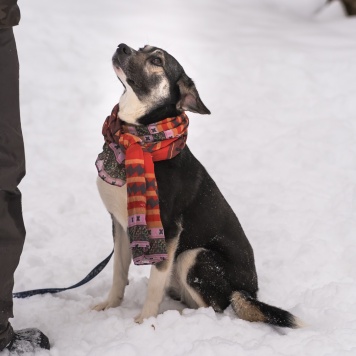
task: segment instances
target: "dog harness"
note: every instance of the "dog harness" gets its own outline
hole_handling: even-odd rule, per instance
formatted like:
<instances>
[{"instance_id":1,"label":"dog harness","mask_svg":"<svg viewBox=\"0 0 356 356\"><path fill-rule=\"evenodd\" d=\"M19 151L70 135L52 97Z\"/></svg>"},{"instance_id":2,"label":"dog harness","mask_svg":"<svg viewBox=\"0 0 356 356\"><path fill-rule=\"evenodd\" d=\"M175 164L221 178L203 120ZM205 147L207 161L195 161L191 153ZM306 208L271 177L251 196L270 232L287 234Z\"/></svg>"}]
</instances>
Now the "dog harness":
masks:
<instances>
[{"instance_id":1,"label":"dog harness","mask_svg":"<svg viewBox=\"0 0 356 356\"><path fill-rule=\"evenodd\" d=\"M189 120L185 113L148 125L134 125L123 122L119 117L119 104L112 109L111 115L107 117L104 123L102 132L106 142L103 147L103 152L99 154L96 163L99 177L109 184L121 187L127 183L128 234L134 262L136 265L153 264L167 259L167 251L163 226L161 221L159 203L158 191L153 162L170 159L179 154L184 148L186 143Z\"/></svg>"}]
</instances>

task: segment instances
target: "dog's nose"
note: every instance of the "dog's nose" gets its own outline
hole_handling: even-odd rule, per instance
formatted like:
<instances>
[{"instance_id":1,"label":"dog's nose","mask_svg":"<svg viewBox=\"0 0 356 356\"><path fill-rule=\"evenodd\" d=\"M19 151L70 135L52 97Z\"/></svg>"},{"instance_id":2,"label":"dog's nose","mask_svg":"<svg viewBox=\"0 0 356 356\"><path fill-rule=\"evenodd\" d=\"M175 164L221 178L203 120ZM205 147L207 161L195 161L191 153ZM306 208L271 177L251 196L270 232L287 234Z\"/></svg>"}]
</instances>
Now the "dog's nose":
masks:
<instances>
[{"instance_id":1,"label":"dog's nose","mask_svg":"<svg viewBox=\"0 0 356 356\"><path fill-rule=\"evenodd\" d=\"M122 53L129 56L133 53L132 52L130 48L130 47L123 43L119 44L118 47L117 52Z\"/></svg>"}]
</instances>

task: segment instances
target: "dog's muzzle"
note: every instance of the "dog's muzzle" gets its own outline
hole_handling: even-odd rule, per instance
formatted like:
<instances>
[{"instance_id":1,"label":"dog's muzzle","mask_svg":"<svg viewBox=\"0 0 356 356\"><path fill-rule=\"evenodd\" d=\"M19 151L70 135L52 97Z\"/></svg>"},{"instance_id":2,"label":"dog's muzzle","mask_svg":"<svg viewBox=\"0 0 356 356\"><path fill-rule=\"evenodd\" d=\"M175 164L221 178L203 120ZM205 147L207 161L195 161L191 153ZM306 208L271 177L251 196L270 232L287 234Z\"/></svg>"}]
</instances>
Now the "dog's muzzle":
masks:
<instances>
[{"instance_id":1,"label":"dog's muzzle","mask_svg":"<svg viewBox=\"0 0 356 356\"><path fill-rule=\"evenodd\" d=\"M117 49L116 52L118 55L129 56L131 55L133 51L130 47L125 44L121 43L122 44L119 44Z\"/></svg>"},{"instance_id":2,"label":"dog's muzzle","mask_svg":"<svg viewBox=\"0 0 356 356\"><path fill-rule=\"evenodd\" d=\"M121 45L120 43L112 58L114 64L119 65L125 63L126 60L133 54L133 50L128 46L127 45L122 43Z\"/></svg>"}]
</instances>

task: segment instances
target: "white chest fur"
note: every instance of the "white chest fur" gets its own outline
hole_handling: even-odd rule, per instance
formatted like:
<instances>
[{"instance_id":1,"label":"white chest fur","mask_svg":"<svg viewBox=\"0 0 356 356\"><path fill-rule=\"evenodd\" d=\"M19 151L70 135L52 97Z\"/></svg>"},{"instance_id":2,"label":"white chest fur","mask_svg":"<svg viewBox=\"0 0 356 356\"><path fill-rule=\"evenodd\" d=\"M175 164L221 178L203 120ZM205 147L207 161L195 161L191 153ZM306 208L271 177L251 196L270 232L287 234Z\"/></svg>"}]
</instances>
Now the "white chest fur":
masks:
<instances>
[{"instance_id":1,"label":"white chest fur","mask_svg":"<svg viewBox=\"0 0 356 356\"><path fill-rule=\"evenodd\" d=\"M122 187L111 185L102 180L99 176L97 182L98 189L102 200L105 206L109 213L113 215L123 228L127 231L128 218L127 205L127 188L126 184Z\"/></svg>"}]
</instances>

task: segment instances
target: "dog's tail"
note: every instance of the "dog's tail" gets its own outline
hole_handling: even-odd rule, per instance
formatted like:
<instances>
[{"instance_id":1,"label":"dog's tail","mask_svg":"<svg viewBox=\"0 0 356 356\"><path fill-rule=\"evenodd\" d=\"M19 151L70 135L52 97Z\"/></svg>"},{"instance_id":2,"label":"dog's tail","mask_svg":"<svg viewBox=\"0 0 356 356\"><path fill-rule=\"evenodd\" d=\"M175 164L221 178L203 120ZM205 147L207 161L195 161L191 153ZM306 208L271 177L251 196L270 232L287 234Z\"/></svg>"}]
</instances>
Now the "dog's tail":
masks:
<instances>
[{"instance_id":1,"label":"dog's tail","mask_svg":"<svg viewBox=\"0 0 356 356\"><path fill-rule=\"evenodd\" d=\"M298 328L303 326L303 323L296 317L290 313L286 311L276 307L261 302L256 299L251 297L247 292L243 291L234 291L231 296L231 304L233 309L239 318L249 321L254 322L262 322L281 327Z\"/></svg>"}]
</instances>

